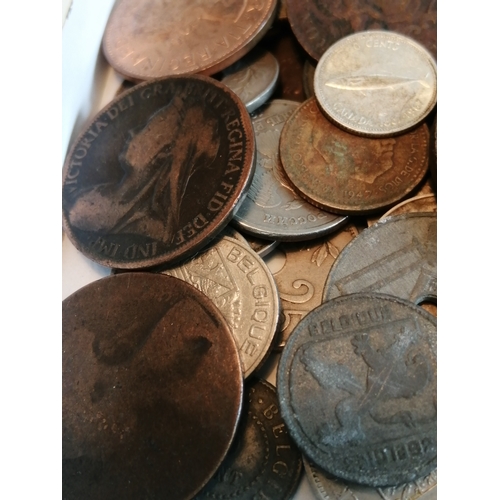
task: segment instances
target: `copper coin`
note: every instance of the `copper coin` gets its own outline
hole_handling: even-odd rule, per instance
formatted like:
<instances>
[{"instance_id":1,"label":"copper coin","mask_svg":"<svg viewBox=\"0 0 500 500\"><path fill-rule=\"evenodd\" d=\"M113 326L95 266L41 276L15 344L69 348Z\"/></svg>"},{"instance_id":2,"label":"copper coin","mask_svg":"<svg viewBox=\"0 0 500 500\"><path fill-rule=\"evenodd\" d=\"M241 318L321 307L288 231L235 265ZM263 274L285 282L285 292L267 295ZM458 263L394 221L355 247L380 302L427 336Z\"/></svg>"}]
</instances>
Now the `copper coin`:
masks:
<instances>
[{"instance_id":1,"label":"copper coin","mask_svg":"<svg viewBox=\"0 0 500 500\"><path fill-rule=\"evenodd\" d=\"M124 273L99 280L79 290L63 301L62 327L63 371L62 406L63 432L63 497L83 499L137 498L188 499L203 487L220 465L232 442L241 410L243 390L242 372L237 349L226 322L213 304L193 287L175 278L147 273Z\"/></svg>"},{"instance_id":2,"label":"copper coin","mask_svg":"<svg viewBox=\"0 0 500 500\"><path fill-rule=\"evenodd\" d=\"M366 214L394 205L414 189L424 177L428 168L428 153L429 131L425 123L410 132L400 136L382 139L362 137L347 133L334 125L326 119L320 110L315 99L311 98L300 106L288 120L283 129L280 141L280 151L282 163L287 176L298 193L312 204L330 212L355 215Z\"/></svg>"},{"instance_id":3,"label":"copper coin","mask_svg":"<svg viewBox=\"0 0 500 500\"><path fill-rule=\"evenodd\" d=\"M353 33L368 30L388 30L397 32L413 38L423 45L436 57L437 51L437 0L426 1L418 0L411 0L403 2L397 2L390 0L372 0L368 2L363 0L332 2L327 0L287 0L287 12L289 21L294 33L303 47L317 61L329 47L340 39Z\"/></svg>"},{"instance_id":4,"label":"copper coin","mask_svg":"<svg viewBox=\"0 0 500 500\"><path fill-rule=\"evenodd\" d=\"M103 51L110 64L126 78L139 81L172 75L201 74L211 75L227 67L251 50L264 35L269 28L277 12L277 0L248 0L244 2L237 0L222 1L214 0L195 0L188 2L180 2L173 0L149 0L141 2L134 0L121 0L114 7L105 30L103 41Z\"/></svg>"},{"instance_id":5,"label":"copper coin","mask_svg":"<svg viewBox=\"0 0 500 500\"><path fill-rule=\"evenodd\" d=\"M193 254L202 247L228 223L241 202L249 187L255 166L255 139L249 115L240 100L224 85L208 77L192 76L188 77L172 77L138 85L120 95L98 114L76 140L68 154L63 171L63 221L66 232L74 245L89 258L105 266L127 269L136 269L179 260Z\"/></svg>"}]
</instances>

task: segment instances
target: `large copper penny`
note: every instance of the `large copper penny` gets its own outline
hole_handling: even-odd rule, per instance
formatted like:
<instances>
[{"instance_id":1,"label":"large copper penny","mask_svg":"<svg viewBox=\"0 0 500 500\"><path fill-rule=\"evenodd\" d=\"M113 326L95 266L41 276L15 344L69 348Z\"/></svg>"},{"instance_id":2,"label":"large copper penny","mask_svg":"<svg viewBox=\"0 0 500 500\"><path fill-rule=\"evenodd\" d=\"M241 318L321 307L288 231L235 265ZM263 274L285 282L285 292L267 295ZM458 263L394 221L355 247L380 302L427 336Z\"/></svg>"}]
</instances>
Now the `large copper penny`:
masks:
<instances>
[{"instance_id":1,"label":"large copper penny","mask_svg":"<svg viewBox=\"0 0 500 500\"><path fill-rule=\"evenodd\" d=\"M428 151L429 131L425 123L412 131L403 135L384 139L363 137L350 134L337 127L324 117L315 99L311 98L300 106L288 120L283 129L280 140L280 152L283 167L293 186L301 196L322 209L341 214L366 214L394 205L413 190L425 176L428 168Z\"/></svg>"},{"instance_id":2,"label":"large copper penny","mask_svg":"<svg viewBox=\"0 0 500 500\"><path fill-rule=\"evenodd\" d=\"M227 453L234 436L242 405L243 384L238 352L226 322L211 301L193 287L175 278L147 273L125 273L102 279L82 288L63 301L63 359L62 417L63 421L62 454L63 497L69 499L188 499L198 492L214 473Z\"/></svg>"},{"instance_id":3,"label":"large copper penny","mask_svg":"<svg viewBox=\"0 0 500 500\"><path fill-rule=\"evenodd\" d=\"M362 0L333 2L329 0L287 0L287 13L290 24L298 40L305 49L317 61L331 45L340 39L353 33L366 30L388 30L397 32L413 38L422 44L436 57L437 49L437 2L433 0L429 1L413 0L398 2L391 0Z\"/></svg>"},{"instance_id":4,"label":"large copper penny","mask_svg":"<svg viewBox=\"0 0 500 500\"><path fill-rule=\"evenodd\" d=\"M105 266L127 269L135 269L175 261L192 255L227 224L239 206L249 186L255 166L255 141L250 118L240 99L223 84L204 76L172 77L138 85L120 95L99 113L79 136L69 151L63 171L63 223L69 237L75 246L88 257Z\"/></svg>"},{"instance_id":5,"label":"large copper penny","mask_svg":"<svg viewBox=\"0 0 500 500\"><path fill-rule=\"evenodd\" d=\"M187 2L180 2L173 0L148 0L141 2L134 0L121 0L116 5L109 18L103 40L104 53L109 62L116 70L127 78L138 81L172 75L197 73L211 75L229 66L251 50L264 35L269 28L277 12L277 0L247 0L243 2L236 0L223 1L217 0L195 0Z\"/></svg>"}]
</instances>

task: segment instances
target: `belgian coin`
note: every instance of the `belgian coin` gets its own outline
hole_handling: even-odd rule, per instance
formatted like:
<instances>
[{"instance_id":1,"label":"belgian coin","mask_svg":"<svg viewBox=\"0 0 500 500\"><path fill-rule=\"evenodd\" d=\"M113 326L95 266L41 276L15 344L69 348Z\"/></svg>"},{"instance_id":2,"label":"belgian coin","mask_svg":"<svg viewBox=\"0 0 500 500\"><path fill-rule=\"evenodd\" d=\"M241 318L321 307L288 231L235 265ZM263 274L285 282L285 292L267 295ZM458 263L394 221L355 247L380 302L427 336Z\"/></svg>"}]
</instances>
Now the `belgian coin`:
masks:
<instances>
[{"instance_id":1,"label":"belgian coin","mask_svg":"<svg viewBox=\"0 0 500 500\"><path fill-rule=\"evenodd\" d=\"M323 300L327 301L339 296L360 292L378 292L385 293L409 300L417 304L427 300L437 300L437 215L415 213L401 215L387 218L362 231L355 239L346 246L333 265L325 285Z\"/></svg>"},{"instance_id":2,"label":"belgian coin","mask_svg":"<svg viewBox=\"0 0 500 500\"><path fill-rule=\"evenodd\" d=\"M436 319L424 310L408 301L384 294L360 294L342 296L324 303L306 316L297 326L286 344L278 367L277 384L281 413L291 435L306 456L327 472L341 479L375 487L397 485L410 482L428 474L436 468L437 454L436 398L437 392L436 360L437 350Z\"/></svg>"},{"instance_id":3,"label":"belgian coin","mask_svg":"<svg viewBox=\"0 0 500 500\"><path fill-rule=\"evenodd\" d=\"M275 282L272 275L263 261L248 245L231 238L223 237L190 260L177 267L162 270L163 273L178 278L191 284L210 298L224 316L232 332L239 351L245 379L263 363L267 356L275 335L279 314L279 298Z\"/></svg>"},{"instance_id":4,"label":"belgian coin","mask_svg":"<svg viewBox=\"0 0 500 500\"><path fill-rule=\"evenodd\" d=\"M396 137L384 138L372 138L353 135L342 130L325 118L319 109L315 99L311 98L303 103L289 118L283 128L280 141L280 152L283 169L295 190L312 204L328 211L341 214L368 214L394 205L415 189L427 173L428 167L428 154L429 130L425 123L411 131Z\"/></svg>"},{"instance_id":5,"label":"belgian coin","mask_svg":"<svg viewBox=\"0 0 500 500\"><path fill-rule=\"evenodd\" d=\"M130 499L147 498L189 499L206 484L222 462L233 440L241 410L243 394L243 381L238 351L224 318L210 300L190 285L174 278L151 273L124 273L101 279L80 289L63 301L62 326L62 428L62 472L63 498L106 500L112 498Z\"/></svg>"},{"instance_id":6,"label":"belgian coin","mask_svg":"<svg viewBox=\"0 0 500 500\"><path fill-rule=\"evenodd\" d=\"M192 255L218 233L232 218L248 189L255 166L255 140L248 112L233 92L219 82L204 76L172 77L138 85L120 95L97 115L75 141L68 154L63 171L63 223L68 236L74 245L89 258L105 266L127 269L134 269L175 262Z\"/></svg>"},{"instance_id":7,"label":"belgian coin","mask_svg":"<svg viewBox=\"0 0 500 500\"><path fill-rule=\"evenodd\" d=\"M437 70L435 61L428 51L412 39L396 33L380 31L366 31L343 38L330 47L323 55L318 63L314 77L315 95L321 108L327 117L343 128L353 133L372 136L392 136L414 127L426 117L436 104L437 92Z\"/></svg>"},{"instance_id":8,"label":"belgian coin","mask_svg":"<svg viewBox=\"0 0 500 500\"><path fill-rule=\"evenodd\" d=\"M296 489L302 472L302 461L301 454L288 433L278 408L278 400L275 387L263 380L255 379L246 383L244 404L240 421L234 442L227 456L214 477L195 498L199 500L204 499L219 499L252 500L256 499L289 500Z\"/></svg>"},{"instance_id":9,"label":"belgian coin","mask_svg":"<svg viewBox=\"0 0 500 500\"><path fill-rule=\"evenodd\" d=\"M353 33L368 30L387 30L394 31L415 39L422 44L436 57L437 53L437 1L425 2L418 0L410 0L403 2L396 2L389 0L372 0L368 3L363 1L337 2L333 5L325 0L287 0L288 20L298 40L311 57L318 60L332 44Z\"/></svg>"},{"instance_id":10,"label":"belgian coin","mask_svg":"<svg viewBox=\"0 0 500 500\"><path fill-rule=\"evenodd\" d=\"M120 0L115 6L108 20L103 39L103 51L111 66L126 78L136 81L146 80L173 75L200 74L212 75L229 66L251 50L264 35L271 25L277 11L277 0L249 0L242 3L237 0L219 1L194 0L187 3L170 0L149 0L139 3L134 0Z\"/></svg>"},{"instance_id":11,"label":"belgian coin","mask_svg":"<svg viewBox=\"0 0 500 500\"><path fill-rule=\"evenodd\" d=\"M382 487L375 488L344 482L325 472L320 469L304 457L304 467L308 481L313 489L315 495L318 500L428 500L437 500L437 470L434 470L424 477L418 478L411 482L396 486Z\"/></svg>"},{"instance_id":12,"label":"belgian coin","mask_svg":"<svg viewBox=\"0 0 500 500\"><path fill-rule=\"evenodd\" d=\"M283 170L280 159L279 150L280 135L285 123L298 107L298 103L286 100L273 100L252 115L252 121L256 138L257 156L256 170L246 198L235 215L232 223L243 231L262 238L283 241L298 241L312 239L333 231L346 222L347 218L329 213L319 209L295 194Z\"/></svg>"},{"instance_id":13,"label":"belgian coin","mask_svg":"<svg viewBox=\"0 0 500 500\"><path fill-rule=\"evenodd\" d=\"M250 113L264 104L271 96L276 86L279 73L279 67L278 62L271 52L256 48L248 54L223 71L221 82L228 86L242 101Z\"/></svg>"},{"instance_id":14,"label":"belgian coin","mask_svg":"<svg viewBox=\"0 0 500 500\"><path fill-rule=\"evenodd\" d=\"M359 234L354 225L348 224L335 233L310 242L292 243L283 243L279 246L285 257L284 266L277 272L273 274L281 301L281 312L277 335L276 348L283 348L292 332L302 318L322 303L324 288L328 273L334 262L344 247Z\"/></svg>"}]
</instances>

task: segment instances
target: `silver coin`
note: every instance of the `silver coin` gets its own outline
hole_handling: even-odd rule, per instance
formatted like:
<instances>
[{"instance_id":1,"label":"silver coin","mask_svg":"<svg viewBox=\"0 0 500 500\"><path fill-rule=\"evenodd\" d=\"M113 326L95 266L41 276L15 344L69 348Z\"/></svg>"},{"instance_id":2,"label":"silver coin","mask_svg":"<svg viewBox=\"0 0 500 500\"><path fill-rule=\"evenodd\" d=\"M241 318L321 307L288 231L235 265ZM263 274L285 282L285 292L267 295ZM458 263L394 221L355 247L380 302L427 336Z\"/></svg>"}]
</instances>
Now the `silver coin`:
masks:
<instances>
[{"instance_id":1,"label":"silver coin","mask_svg":"<svg viewBox=\"0 0 500 500\"><path fill-rule=\"evenodd\" d=\"M346 246L332 267L326 283L323 298L326 301L342 295L361 292L377 292L390 294L418 304L425 301L437 300L437 215L421 213L401 215L387 218L362 231L353 241Z\"/></svg>"},{"instance_id":2,"label":"silver coin","mask_svg":"<svg viewBox=\"0 0 500 500\"><path fill-rule=\"evenodd\" d=\"M213 301L225 318L232 332L239 350L244 377L246 378L265 361L274 337L279 317L279 299L276 286L272 275L263 261L248 245L232 238L223 237L215 240L213 244L189 261L180 266L161 271L161 273L176 277L189 283L205 294Z\"/></svg>"},{"instance_id":3,"label":"silver coin","mask_svg":"<svg viewBox=\"0 0 500 500\"><path fill-rule=\"evenodd\" d=\"M372 488L342 481L323 471L310 462L307 458L303 457L305 471L306 475L315 495L318 500L428 500L437 500L437 470L432 471L427 475L411 482L396 486Z\"/></svg>"},{"instance_id":4,"label":"silver coin","mask_svg":"<svg viewBox=\"0 0 500 500\"><path fill-rule=\"evenodd\" d=\"M347 217L332 214L315 207L294 193L284 172L279 156L279 140L284 123L300 104L294 101L282 100L273 100L251 116L256 138L257 150L257 166L250 188L245 199L233 219L233 223L241 230L262 238L284 241L301 241L315 238L334 231L347 221Z\"/></svg>"},{"instance_id":5,"label":"silver coin","mask_svg":"<svg viewBox=\"0 0 500 500\"><path fill-rule=\"evenodd\" d=\"M269 99L277 85L279 73L279 64L276 58L269 52L259 48L254 50L223 71L223 75L221 82L228 86L242 101L249 113L253 111L264 104Z\"/></svg>"},{"instance_id":6,"label":"silver coin","mask_svg":"<svg viewBox=\"0 0 500 500\"><path fill-rule=\"evenodd\" d=\"M385 31L367 31L353 34L338 41L325 52L319 61L315 72L314 81L315 94L320 106L329 118L348 131L364 135L385 136L397 134L412 127L423 120L435 106L437 95L437 73L436 64L431 54L422 46L410 38L399 34Z\"/></svg>"}]
</instances>

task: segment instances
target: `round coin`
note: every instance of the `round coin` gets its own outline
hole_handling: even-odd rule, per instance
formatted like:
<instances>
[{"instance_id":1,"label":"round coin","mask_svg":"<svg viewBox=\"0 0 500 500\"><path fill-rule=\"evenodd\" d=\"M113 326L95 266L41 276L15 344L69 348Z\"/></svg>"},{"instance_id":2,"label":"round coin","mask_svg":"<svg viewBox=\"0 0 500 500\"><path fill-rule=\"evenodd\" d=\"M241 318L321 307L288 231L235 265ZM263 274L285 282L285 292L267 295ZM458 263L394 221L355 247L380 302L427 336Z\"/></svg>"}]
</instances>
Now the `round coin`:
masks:
<instances>
[{"instance_id":1,"label":"round coin","mask_svg":"<svg viewBox=\"0 0 500 500\"><path fill-rule=\"evenodd\" d=\"M346 222L347 218L320 210L295 194L283 170L280 159L279 151L280 135L286 121L293 115L299 104L293 101L283 100L273 100L252 115L252 121L256 138L257 152L257 161L256 170L246 198L235 215L232 224L244 231L262 238L283 241L301 241L315 238L333 231Z\"/></svg>"},{"instance_id":2,"label":"round coin","mask_svg":"<svg viewBox=\"0 0 500 500\"><path fill-rule=\"evenodd\" d=\"M246 384L244 407L234 442L226 458L214 477L195 498L199 500L203 499L250 500L260 499L289 500L297 487L302 471L302 459L301 454L289 435L279 411L276 390L271 384L263 380L255 379Z\"/></svg>"},{"instance_id":3,"label":"round coin","mask_svg":"<svg viewBox=\"0 0 500 500\"><path fill-rule=\"evenodd\" d=\"M325 118L319 109L315 99L311 98L303 103L290 117L283 128L280 141L280 151L283 168L294 189L312 204L325 210L341 214L368 214L395 204L415 189L425 176L428 169L428 153L429 131L425 122L410 132L392 138L372 138L353 135L342 130Z\"/></svg>"},{"instance_id":4,"label":"round coin","mask_svg":"<svg viewBox=\"0 0 500 500\"><path fill-rule=\"evenodd\" d=\"M310 459L327 472L341 479L375 487L397 485L410 482L428 474L436 468L437 454L436 398L437 390L436 361L437 350L436 318L408 301L384 294L351 294L324 303L304 318L295 329L285 347L278 367L277 384L281 413L291 435L299 447Z\"/></svg>"},{"instance_id":5,"label":"round coin","mask_svg":"<svg viewBox=\"0 0 500 500\"><path fill-rule=\"evenodd\" d=\"M372 136L391 136L402 132L421 122L430 112L436 103L437 89L437 71L435 61L426 49L410 38L395 33L380 31L367 31L348 36L338 41L325 52L319 61L314 76L314 90L320 107L328 117L341 127L353 133Z\"/></svg>"},{"instance_id":6,"label":"round coin","mask_svg":"<svg viewBox=\"0 0 500 500\"><path fill-rule=\"evenodd\" d=\"M63 225L72 243L89 258L105 266L126 269L137 269L187 258L201 248L229 222L248 189L255 166L255 140L249 115L239 98L223 84L204 76L172 77L138 85L123 93L100 112L77 138L69 152L63 170Z\"/></svg>"},{"instance_id":7,"label":"round coin","mask_svg":"<svg viewBox=\"0 0 500 500\"><path fill-rule=\"evenodd\" d=\"M200 74L211 75L229 66L251 50L264 35L271 25L277 11L277 0L249 0L242 2L235 0L224 1L210 0L193 0L189 2L178 2L174 0L148 0L140 3L135 0L120 0L115 6L108 20L103 39L103 51L111 66L126 78L139 81L173 75Z\"/></svg>"},{"instance_id":8,"label":"round coin","mask_svg":"<svg viewBox=\"0 0 500 500\"><path fill-rule=\"evenodd\" d=\"M102 279L80 289L62 302L62 428L62 489L64 498L105 500L113 498L189 499L203 487L218 468L233 441L242 405L243 381L238 352L228 326L219 311L204 295L188 284L174 278L150 273L124 273Z\"/></svg>"}]
</instances>

